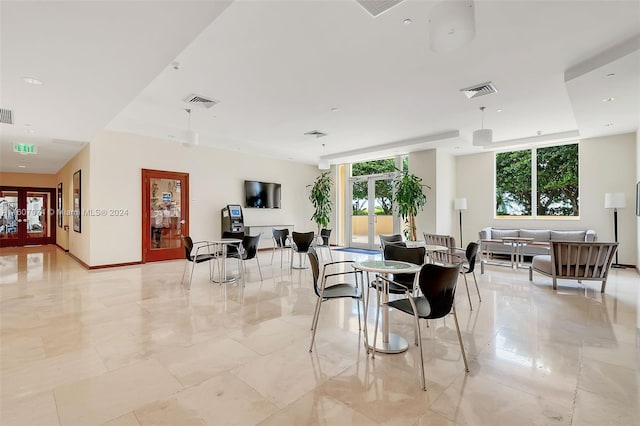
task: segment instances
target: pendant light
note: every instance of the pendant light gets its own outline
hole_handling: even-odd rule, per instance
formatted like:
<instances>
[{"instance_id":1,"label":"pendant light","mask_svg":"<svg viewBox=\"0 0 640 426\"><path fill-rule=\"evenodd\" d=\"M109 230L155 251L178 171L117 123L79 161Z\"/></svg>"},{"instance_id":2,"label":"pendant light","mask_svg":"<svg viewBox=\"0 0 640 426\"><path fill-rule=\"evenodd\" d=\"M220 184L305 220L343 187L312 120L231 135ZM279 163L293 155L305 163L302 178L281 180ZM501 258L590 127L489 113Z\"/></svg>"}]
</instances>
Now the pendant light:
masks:
<instances>
[{"instance_id":1,"label":"pendant light","mask_svg":"<svg viewBox=\"0 0 640 426\"><path fill-rule=\"evenodd\" d=\"M185 109L188 115L188 129L185 134L184 142L189 145L198 145L199 143L199 134L193 130L191 128L191 109Z\"/></svg>"},{"instance_id":2,"label":"pendant light","mask_svg":"<svg viewBox=\"0 0 640 426\"><path fill-rule=\"evenodd\" d=\"M492 129L484 129L484 114L485 106L480 107L482 114L482 128L473 132L473 136L472 143L475 146L479 146L481 147L490 145L492 142Z\"/></svg>"}]
</instances>

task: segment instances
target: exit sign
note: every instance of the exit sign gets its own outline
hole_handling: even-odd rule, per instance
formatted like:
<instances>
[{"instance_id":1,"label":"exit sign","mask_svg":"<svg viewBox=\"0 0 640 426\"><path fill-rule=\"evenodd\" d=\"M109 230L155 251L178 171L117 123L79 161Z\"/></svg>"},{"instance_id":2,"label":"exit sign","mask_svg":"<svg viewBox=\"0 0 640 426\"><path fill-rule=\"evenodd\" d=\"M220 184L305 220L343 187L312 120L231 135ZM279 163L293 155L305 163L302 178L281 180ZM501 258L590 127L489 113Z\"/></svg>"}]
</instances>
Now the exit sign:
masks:
<instances>
[{"instance_id":1,"label":"exit sign","mask_svg":"<svg viewBox=\"0 0 640 426\"><path fill-rule=\"evenodd\" d=\"M31 144L14 143L13 147L13 151L22 154L37 154L37 148L35 145Z\"/></svg>"}]
</instances>

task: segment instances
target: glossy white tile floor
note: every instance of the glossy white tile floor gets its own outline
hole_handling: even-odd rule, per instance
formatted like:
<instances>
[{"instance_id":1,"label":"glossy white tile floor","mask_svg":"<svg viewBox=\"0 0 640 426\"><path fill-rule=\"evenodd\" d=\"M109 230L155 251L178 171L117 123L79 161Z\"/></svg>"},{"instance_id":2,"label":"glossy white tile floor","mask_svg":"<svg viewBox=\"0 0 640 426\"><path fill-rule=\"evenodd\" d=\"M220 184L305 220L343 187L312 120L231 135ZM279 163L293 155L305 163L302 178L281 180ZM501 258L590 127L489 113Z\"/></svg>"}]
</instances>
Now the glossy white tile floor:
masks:
<instances>
[{"instance_id":1,"label":"glossy white tile floor","mask_svg":"<svg viewBox=\"0 0 640 426\"><path fill-rule=\"evenodd\" d=\"M342 300L324 303L314 353L308 353L311 317L315 300L311 287L310 271L280 269L279 259L270 267L270 253L259 253L265 282L260 283L254 261L249 261L246 286L209 284L207 266L198 264L190 292L180 286L183 260L87 272L56 247L0 249L1 362L0 367L1 425L205 425L399 424L407 425L640 425L638 325L639 275L633 270L612 270L605 296L599 293L599 283L587 283L586 288L566 281L553 293L549 278L535 275L530 284L527 271L488 266L485 275L478 275L483 300L479 305L473 289L474 310L470 311L462 279L458 291L458 312L472 372L465 374L452 320L438 320L423 330L428 391L420 390L417 346L402 354L367 357L359 336L356 305ZM391 312L392 330L413 340L412 322L403 313ZM334 258L346 259L367 257L334 251Z\"/></svg>"}]
</instances>

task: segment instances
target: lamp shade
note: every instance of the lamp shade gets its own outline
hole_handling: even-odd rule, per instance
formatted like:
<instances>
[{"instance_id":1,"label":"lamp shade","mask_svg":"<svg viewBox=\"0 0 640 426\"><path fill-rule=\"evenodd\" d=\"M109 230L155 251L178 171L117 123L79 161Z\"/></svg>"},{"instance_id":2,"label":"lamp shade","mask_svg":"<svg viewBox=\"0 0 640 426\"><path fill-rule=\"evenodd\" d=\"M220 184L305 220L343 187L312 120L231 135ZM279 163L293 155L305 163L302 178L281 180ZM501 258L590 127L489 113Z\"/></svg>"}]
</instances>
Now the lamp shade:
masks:
<instances>
[{"instance_id":1,"label":"lamp shade","mask_svg":"<svg viewBox=\"0 0 640 426\"><path fill-rule=\"evenodd\" d=\"M438 53L444 53L458 49L466 45L474 39L475 35L475 17L473 0L445 0L435 5L430 11L428 19L429 31L429 40L431 50Z\"/></svg>"},{"instance_id":2,"label":"lamp shade","mask_svg":"<svg viewBox=\"0 0 640 426\"><path fill-rule=\"evenodd\" d=\"M456 198L454 201L454 209L457 210L466 210L467 208L467 199L465 198Z\"/></svg>"},{"instance_id":3,"label":"lamp shade","mask_svg":"<svg viewBox=\"0 0 640 426\"><path fill-rule=\"evenodd\" d=\"M625 208L626 206L625 197L625 193L605 193L605 208Z\"/></svg>"},{"instance_id":4,"label":"lamp shade","mask_svg":"<svg viewBox=\"0 0 640 426\"><path fill-rule=\"evenodd\" d=\"M472 143L475 146L486 146L491 145L492 141L492 129L480 129L473 132L473 136Z\"/></svg>"},{"instance_id":5,"label":"lamp shade","mask_svg":"<svg viewBox=\"0 0 640 426\"><path fill-rule=\"evenodd\" d=\"M325 170L330 169L330 165L328 160L324 159L320 159L318 165L318 169L323 170Z\"/></svg>"},{"instance_id":6,"label":"lamp shade","mask_svg":"<svg viewBox=\"0 0 640 426\"><path fill-rule=\"evenodd\" d=\"M185 137L185 141L187 144L194 145L198 145L199 143L199 134L192 130L190 129L186 131Z\"/></svg>"}]
</instances>

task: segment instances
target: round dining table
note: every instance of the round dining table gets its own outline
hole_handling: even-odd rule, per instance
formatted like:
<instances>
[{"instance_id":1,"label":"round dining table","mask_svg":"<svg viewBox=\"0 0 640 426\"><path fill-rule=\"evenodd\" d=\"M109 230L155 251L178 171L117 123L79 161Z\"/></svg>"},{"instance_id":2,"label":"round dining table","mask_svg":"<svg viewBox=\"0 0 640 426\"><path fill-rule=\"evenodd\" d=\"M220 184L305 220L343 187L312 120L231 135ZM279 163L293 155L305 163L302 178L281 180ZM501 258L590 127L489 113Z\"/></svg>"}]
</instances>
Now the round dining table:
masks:
<instances>
[{"instance_id":1,"label":"round dining table","mask_svg":"<svg viewBox=\"0 0 640 426\"><path fill-rule=\"evenodd\" d=\"M222 239L210 241L208 242L221 247L222 264L220 270L220 275L218 280L213 279L213 282L219 283L223 283L234 282L236 279L236 277L232 275L227 275L226 268L227 246L232 245L237 246L239 252L242 241L241 239L231 238L222 238Z\"/></svg>"},{"instance_id":2,"label":"round dining table","mask_svg":"<svg viewBox=\"0 0 640 426\"><path fill-rule=\"evenodd\" d=\"M369 273L376 273L384 275L402 273L417 273L421 270L422 266L407 262L391 260L367 260L354 262L351 266L355 269L367 272L367 285L370 284L369 277ZM377 339L377 343L375 349L378 352L394 354L403 352L408 349L408 344L407 340L400 336L390 332L389 321L389 308L385 306L382 311L381 334L381 338ZM386 280L381 293L383 304L388 302L389 295ZM377 291L381 291L380 286L376 286ZM374 342L371 338L368 342Z\"/></svg>"}]
</instances>

